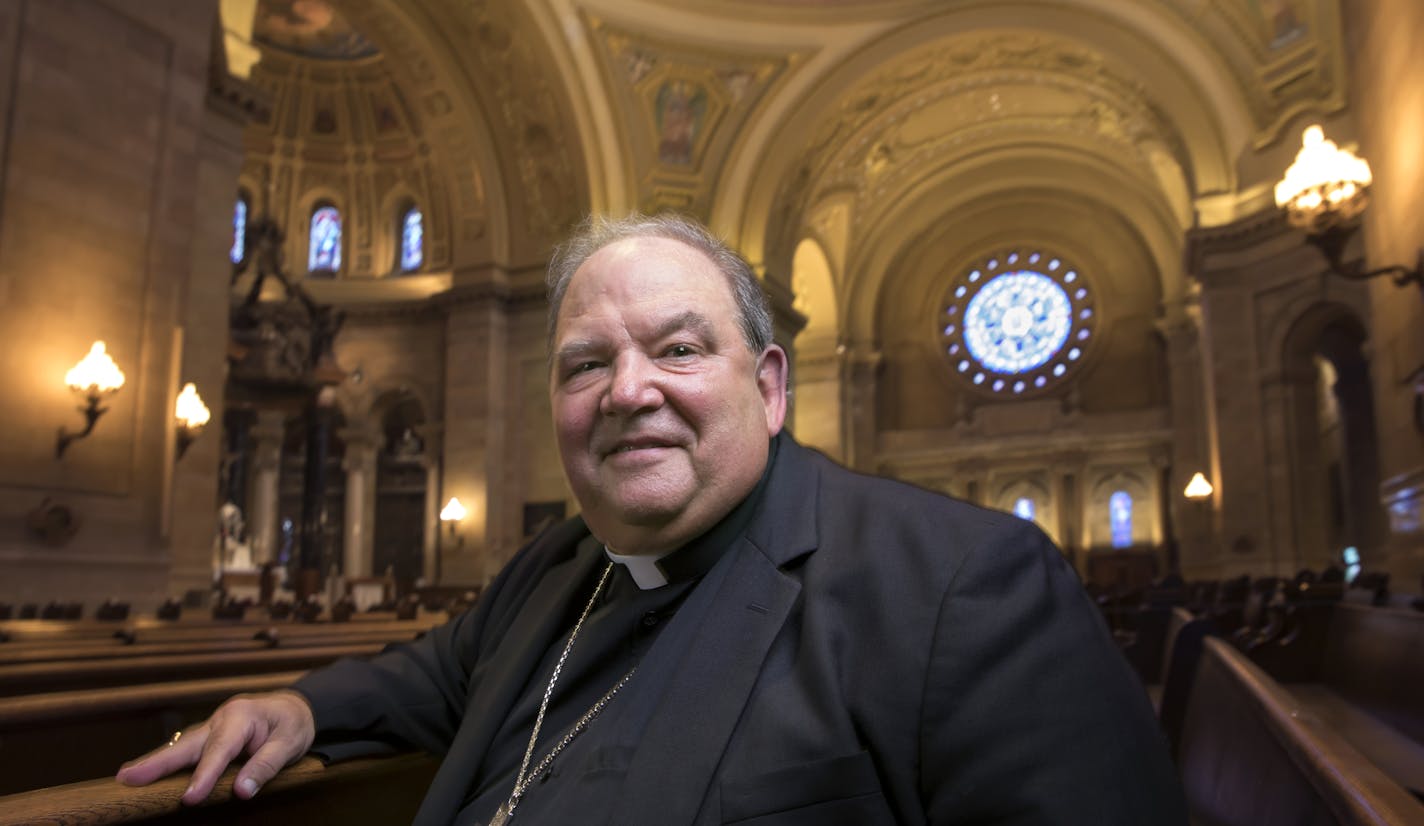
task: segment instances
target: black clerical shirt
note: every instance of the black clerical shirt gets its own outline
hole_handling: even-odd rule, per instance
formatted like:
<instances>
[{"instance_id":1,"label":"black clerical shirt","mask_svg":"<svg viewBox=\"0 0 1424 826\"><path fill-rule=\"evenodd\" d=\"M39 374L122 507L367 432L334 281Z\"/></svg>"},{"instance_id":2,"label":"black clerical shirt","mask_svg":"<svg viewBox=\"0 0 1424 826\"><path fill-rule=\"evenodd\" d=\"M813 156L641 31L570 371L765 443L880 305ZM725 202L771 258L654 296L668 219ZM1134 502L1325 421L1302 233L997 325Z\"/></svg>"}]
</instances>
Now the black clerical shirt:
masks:
<instances>
[{"instance_id":1,"label":"black clerical shirt","mask_svg":"<svg viewBox=\"0 0 1424 826\"><path fill-rule=\"evenodd\" d=\"M657 562L668 583L648 590L640 589L624 566L615 564L608 581L578 635L556 683L530 764L531 771L589 708L636 665L638 671L596 719L557 756L544 776L531 782L516 810L515 823L543 824L540 814L570 795L589 812L611 812L629 759L670 672L696 628L672 622L681 604L743 534L763 496L777 444L773 440L766 470L751 494L711 530ZM598 564L576 604L548 607L565 613L565 632L548 650L497 733L474 778L456 824L485 824L511 794L549 678L573 627L606 566ZM604 554L603 544L591 536L584 540L566 566L589 554Z\"/></svg>"}]
</instances>

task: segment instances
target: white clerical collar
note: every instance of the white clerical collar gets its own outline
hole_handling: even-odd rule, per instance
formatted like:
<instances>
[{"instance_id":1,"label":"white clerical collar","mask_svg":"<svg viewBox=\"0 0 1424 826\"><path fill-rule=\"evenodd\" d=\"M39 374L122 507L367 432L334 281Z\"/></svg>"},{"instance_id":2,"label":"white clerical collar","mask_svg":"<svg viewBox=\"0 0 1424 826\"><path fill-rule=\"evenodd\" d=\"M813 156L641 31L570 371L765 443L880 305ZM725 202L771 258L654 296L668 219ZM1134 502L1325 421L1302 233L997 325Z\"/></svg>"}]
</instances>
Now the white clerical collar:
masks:
<instances>
[{"instance_id":1,"label":"white clerical collar","mask_svg":"<svg viewBox=\"0 0 1424 826\"><path fill-rule=\"evenodd\" d=\"M639 589L648 590L660 587L668 584L667 576L658 565L658 561L672 552L655 555L624 555L614 552L605 545L605 552L610 561L625 567Z\"/></svg>"}]
</instances>

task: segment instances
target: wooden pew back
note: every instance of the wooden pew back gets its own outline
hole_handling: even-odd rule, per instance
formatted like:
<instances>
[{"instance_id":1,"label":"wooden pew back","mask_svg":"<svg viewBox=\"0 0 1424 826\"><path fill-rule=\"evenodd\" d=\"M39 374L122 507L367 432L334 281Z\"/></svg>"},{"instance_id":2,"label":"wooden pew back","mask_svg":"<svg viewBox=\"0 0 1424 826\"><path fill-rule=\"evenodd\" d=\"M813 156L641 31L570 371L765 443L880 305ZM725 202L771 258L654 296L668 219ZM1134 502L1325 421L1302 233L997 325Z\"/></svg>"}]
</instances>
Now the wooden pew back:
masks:
<instances>
[{"instance_id":1,"label":"wooden pew back","mask_svg":"<svg viewBox=\"0 0 1424 826\"><path fill-rule=\"evenodd\" d=\"M1323 680L1345 699L1385 722L1396 730L1424 746L1424 613L1397 609L1342 603L1335 607L1324 652Z\"/></svg>"},{"instance_id":2,"label":"wooden pew back","mask_svg":"<svg viewBox=\"0 0 1424 826\"><path fill-rule=\"evenodd\" d=\"M1351 747L1344 739L1302 708L1269 676L1233 647L1218 639L1206 639L1182 730L1179 764L1194 822L1206 826L1295 826L1306 823L1345 826L1409 826L1424 823L1424 806Z\"/></svg>"}]
</instances>

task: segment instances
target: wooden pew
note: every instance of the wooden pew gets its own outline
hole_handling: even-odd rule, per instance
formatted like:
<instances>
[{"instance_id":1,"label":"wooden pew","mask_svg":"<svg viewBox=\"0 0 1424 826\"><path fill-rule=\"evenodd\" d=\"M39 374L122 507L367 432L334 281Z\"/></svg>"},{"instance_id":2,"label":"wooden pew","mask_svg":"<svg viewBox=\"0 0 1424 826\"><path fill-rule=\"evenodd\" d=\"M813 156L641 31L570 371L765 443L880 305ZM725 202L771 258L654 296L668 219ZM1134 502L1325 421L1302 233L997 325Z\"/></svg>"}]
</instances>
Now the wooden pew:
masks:
<instances>
[{"instance_id":1,"label":"wooden pew","mask_svg":"<svg viewBox=\"0 0 1424 826\"><path fill-rule=\"evenodd\" d=\"M0 826L114 826L118 824L146 824L150 826L178 826L182 824L207 824L221 826L260 823L266 826L312 826L316 824L409 824L439 763L435 758L423 755L401 755L392 757L362 759L324 766L315 757L306 757L284 770L249 801L238 800L231 792L237 769L231 768L223 775L209 801L197 807L185 807L178 801L188 782L187 774L171 776L146 787L129 788L107 778L0 797Z\"/></svg>"},{"instance_id":2,"label":"wooden pew","mask_svg":"<svg viewBox=\"0 0 1424 826\"><path fill-rule=\"evenodd\" d=\"M58 692L0 698L0 767L0 795L111 775L121 763L165 742L174 731L205 719L221 702L235 693L271 690L287 686L304 672L288 671L269 674Z\"/></svg>"},{"instance_id":3,"label":"wooden pew","mask_svg":"<svg viewBox=\"0 0 1424 826\"><path fill-rule=\"evenodd\" d=\"M1424 799L1424 612L1342 603L1335 605L1316 680L1285 684L1286 690L1315 716L1328 722L1347 741L1407 789Z\"/></svg>"},{"instance_id":4,"label":"wooden pew","mask_svg":"<svg viewBox=\"0 0 1424 826\"><path fill-rule=\"evenodd\" d=\"M361 657L373 655L386 647L380 643L361 643L348 645L324 645L204 654L187 654L13 664L0 666L0 696L7 696L189 679L247 675L318 667L342 657Z\"/></svg>"},{"instance_id":5,"label":"wooden pew","mask_svg":"<svg viewBox=\"0 0 1424 826\"><path fill-rule=\"evenodd\" d=\"M1194 823L1204 826L1287 826L1335 824L1339 826L1415 826L1424 822L1424 805L1363 756L1335 730L1307 710L1243 654L1219 639L1206 639L1192 688L1179 751L1179 765Z\"/></svg>"},{"instance_id":6,"label":"wooden pew","mask_svg":"<svg viewBox=\"0 0 1424 826\"><path fill-rule=\"evenodd\" d=\"M170 655L216 653L232 651L257 651L274 648L296 648L333 644L352 645L406 641L415 637L381 631L367 631L354 627L347 633L318 635L257 632L255 636L239 639L220 638L212 640L199 639L190 641L119 644L108 642L77 642L66 644L26 643L0 647L0 666L14 664Z\"/></svg>"},{"instance_id":7,"label":"wooden pew","mask_svg":"<svg viewBox=\"0 0 1424 826\"><path fill-rule=\"evenodd\" d=\"M1170 749L1174 755L1178 753L1182 729L1192 688L1205 639L1215 632L1214 621L1208 618L1196 616L1179 606L1172 609L1161 661L1160 694L1156 699L1159 723L1167 737Z\"/></svg>"}]
</instances>

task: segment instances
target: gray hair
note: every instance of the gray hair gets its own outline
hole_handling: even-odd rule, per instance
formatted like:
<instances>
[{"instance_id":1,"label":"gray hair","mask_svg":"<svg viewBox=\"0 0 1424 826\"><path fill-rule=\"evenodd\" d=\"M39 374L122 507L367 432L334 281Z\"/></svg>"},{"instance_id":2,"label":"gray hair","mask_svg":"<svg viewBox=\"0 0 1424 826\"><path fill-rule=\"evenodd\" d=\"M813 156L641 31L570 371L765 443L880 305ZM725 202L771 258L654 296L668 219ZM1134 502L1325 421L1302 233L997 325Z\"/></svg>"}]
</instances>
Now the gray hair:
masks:
<instances>
[{"instance_id":1,"label":"gray hair","mask_svg":"<svg viewBox=\"0 0 1424 826\"><path fill-rule=\"evenodd\" d=\"M595 253L613 243L635 237L656 237L680 242L706 255L727 280L736 304L739 323L745 342L753 354L759 354L772 343L773 335L769 303L752 268L742 256L695 220L679 215L666 213L652 216L634 213L616 220L603 216L589 216L566 242L557 248L549 264L546 280L549 309L546 341L552 354L555 330L562 302L574 273Z\"/></svg>"}]
</instances>

